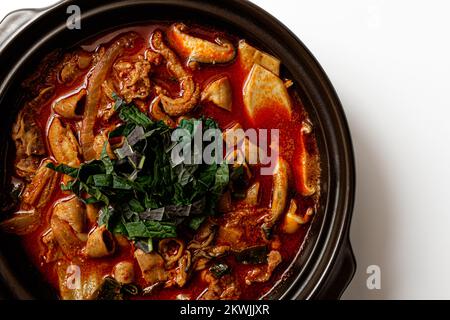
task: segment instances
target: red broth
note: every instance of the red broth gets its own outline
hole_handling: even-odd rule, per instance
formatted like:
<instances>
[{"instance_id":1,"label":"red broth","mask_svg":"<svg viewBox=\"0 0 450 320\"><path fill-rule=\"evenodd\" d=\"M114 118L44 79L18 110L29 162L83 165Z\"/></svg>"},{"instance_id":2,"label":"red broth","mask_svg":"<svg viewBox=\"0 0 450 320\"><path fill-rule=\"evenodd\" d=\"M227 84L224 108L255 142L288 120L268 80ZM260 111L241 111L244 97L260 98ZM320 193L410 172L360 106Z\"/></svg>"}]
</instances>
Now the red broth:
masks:
<instances>
[{"instance_id":1,"label":"red broth","mask_svg":"<svg viewBox=\"0 0 450 320\"><path fill-rule=\"evenodd\" d=\"M229 76L233 91L233 110L230 112L208 103L194 111L194 115L201 115L213 118L219 125L221 129L227 129L235 123L240 123L244 129L251 128L280 129L280 154L293 167L294 181L300 180L296 166L303 152L306 152L300 143L302 122L307 120L307 115L301 102L294 93L295 86L290 89L294 106L293 113L291 117L281 112L277 105L268 105L252 119L246 114L242 96L243 86L247 75L236 60L231 63L224 65L202 65L199 69L194 71L194 79L203 88L213 79L223 75ZM282 261L268 282L248 285L244 281L246 273L255 266L240 264L231 256L222 259L231 267L241 289L240 299L258 299L270 290L282 277L300 249L309 226L305 224L296 232L292 234L282 233L278 225L274 232L281 242L280 250ZM45 247L41 240L43 234L48 228L53 206L56 201L68 196L58 189L53 192L51 202L44 208L43 222L37 230L23 237L23 245L33 262L51 286L58 290L57 262L51 263L44 262ZM134 262L137 281L140 286L146 286L138 266L133 256L134 249L132 245L127 248L121 248L111 257L99 259L93 259L81 258L82 272L101 272L104 276L110 275L115 264L120 261L127 260ZM199 272L192 277L184 288L169 288L160 290L151 295L138 299L174 299L180 294L188 294L193 299L198 298L207 287ZM42 132L47 132L51 119L55 116L52 110L52 102L57 98L87 87L87 81L85 77L69 87L61 86L57 88L54 98L48 103L40 108L38 123ZM147 26L138 26L121 29L98 38L82 47L86 50L94 51L101 45L105 45L120 33L131 30L138 33L148 42L150 36L155 29L167 30L168 25L160 24ZM261 206L270 207L272 184L272 176L261 176L256 169L255 175L252 179L261 183L262 196ZM219 35L231 40L237 46L238 37L210 29L195 27L191 33L212 40ZM294 196L298 203L300 214L304 214L308 208L314 205L317 198L301 196L297 191ZM250 231L245 235L249 242L255 242L260 232L259 228ZM307 142L313 152L317 152L314 138L312 135ZM148 44L144 42L136 50L143 54ZM220 225L226 223L227 213L218 219ZM157 77L165 78L163 69ZM71 126L75 129L76 123L72 121ZM154 93L146 100L151 101ZM47 145L48 155L51 153ZM255 219L261 218L256 215Z\"/></svg>"}]
</instances>

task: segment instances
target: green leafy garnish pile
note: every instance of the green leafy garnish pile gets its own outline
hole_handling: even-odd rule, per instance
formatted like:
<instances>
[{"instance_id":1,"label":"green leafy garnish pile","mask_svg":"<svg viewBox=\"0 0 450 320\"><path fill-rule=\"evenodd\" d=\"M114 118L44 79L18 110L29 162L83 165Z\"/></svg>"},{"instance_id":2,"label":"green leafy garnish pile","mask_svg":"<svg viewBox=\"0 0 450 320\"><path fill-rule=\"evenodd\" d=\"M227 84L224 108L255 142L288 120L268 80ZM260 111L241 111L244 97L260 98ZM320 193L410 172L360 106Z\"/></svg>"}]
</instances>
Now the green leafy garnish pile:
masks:
<instances>
[{"instance_id":1,"label":"green leafy garnish pile","mask_svg":"<svg viewBox=\"0 0 450 320\"><path fill-rule=\"evenodd\" d=\"M70 176L74 179L60 188L70 190L87 204L97 203L101 205L98 225L105 225L112 232L122 234L135 241L138 246L148 252L152 250L152 240L176 236L178 226L183 225L196 230L207 216L214 214L216 202L230 181L229 167L226 163L200 164L172 163L171 151L177 142L170 141L173 130L163 123L153 121L132 104L127 104L116 96L115 107L123 124L110 133L110 137L124 137L124 144L114 151L117 158L113 160L108 156L105 145L100 159L84 163L78 169L62 164L57 166L49 164L49 168ZM182 120L179 127L187 130L193 139L195 133L201 126L203 130L218 128L216 121L203 119Z\"/></svg>"}]
</instances>

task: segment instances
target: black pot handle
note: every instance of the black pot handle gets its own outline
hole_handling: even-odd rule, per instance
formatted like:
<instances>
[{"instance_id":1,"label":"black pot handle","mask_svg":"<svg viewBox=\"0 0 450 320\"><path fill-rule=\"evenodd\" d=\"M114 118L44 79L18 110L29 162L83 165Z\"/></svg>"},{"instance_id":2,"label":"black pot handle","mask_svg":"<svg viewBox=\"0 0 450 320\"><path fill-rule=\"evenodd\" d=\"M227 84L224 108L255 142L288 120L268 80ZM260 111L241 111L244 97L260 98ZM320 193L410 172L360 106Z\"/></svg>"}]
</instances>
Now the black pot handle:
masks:
<instances>
[{"instance_id":1,"label":"black pot handle","mask_svg":"<svg viewBox=\"0 0 450 320\"><path fill-rule=\"evenodd\" d=\"M7 41L25 25L39 14L41 11L37 9L22 9L20 10L14 11L8 14L0 23L0 47L4 46Z\"/></svg>"},{"instance_id":2,"label":"black pot handle","mask_svg":"<svg viewBox=\"0 0 450 320\"><path fill-rule=\"evenodd\" d=\"M355 273L356 269L356 262L351 245L350 241L351 240L347 239L342 246L340 251L332 268L324 282L324 284L321 289L318 293L314 298L316 300L335 300L340 298L349 284L353 277Z\"/></svg>"}]
</instances>

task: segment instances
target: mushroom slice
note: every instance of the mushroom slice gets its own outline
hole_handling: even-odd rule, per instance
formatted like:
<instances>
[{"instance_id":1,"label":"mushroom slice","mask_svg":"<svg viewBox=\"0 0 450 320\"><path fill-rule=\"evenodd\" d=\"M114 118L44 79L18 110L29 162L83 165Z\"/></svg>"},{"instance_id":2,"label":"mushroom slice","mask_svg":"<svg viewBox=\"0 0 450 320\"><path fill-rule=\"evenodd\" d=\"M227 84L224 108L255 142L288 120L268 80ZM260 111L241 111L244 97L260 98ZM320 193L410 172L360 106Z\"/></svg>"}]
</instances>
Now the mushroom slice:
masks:
<instances>
[{"instance_id":1,"label":"mushroom slice","mask_svg":"<svg viewBox=\"0 0 450 320\"><path fill-rule=\"evenodd\" d=\"M73 167L77 167L81 164L80 157L80 147L71 129L68 125L63 125L59 118L54 118L50 126L48 134L49 144L53 154L57 162L68 165Z\"/></svg>"},{"instance_id":2,"label":"mushroom slice","mask_svg":"<svg viewBox=\"0 0 450 320\"><path fill-rule=\"evenodd\" d=\"M243 91L244 104L248 114L253 120L257 112L266 107L276 107L278 112L284 110L290 118L292 111L292 102L286 87L281 79L275 74L256 63L251 70L245 83Z\"/></svg>"},{"instance_id":3,"label":"mushroom slice","mask_svg":"<svg viewBox=\"0 0 450 320\"><path fill-rule=\"evenodd\" d=\"M108 231L104 225L96 228L89 234L86 245L86 255L91 258L100 258L104 257L109 256L114 253L115 249L115 241L110 231Z\"/></svg>"},{"instance_id":4,"label":"mushroom slice","mask_svg":"<svg viewBox=\"0 0 450 320\"><path fill-rule=\"evenodd\" d=\"M254 64L258 64L270 71L279 77L281 61L278 59L249 45L245 40L240 40L238 47L238 51L239 61L241 65L245 72L249 72L252 68Z\"/></svg>"},{"instance_id":5,"label":"mushroom slice","mask_svg":"<svg viewBox=\"0 0 450 320\"><path fill-rule=\"evenodd\" d=\"M281 216L286 206L288 193L288 189L290 177L290 168L288 163L284 159L280 157L277 163L274 171L273 180L273 189L271 206L270 213L265 217L264 222L262 226L262 230L265 238L269 238L273 227L278 220Z\"/></svg>"},{"instance_id":6,"label":"mushroom slice","mask_svg":"<svg viewBox=\"0 0 450 320\"><path fill-rule=\"evenodd\" d=\"M0 223L0 228L2 231L19 235L24 235L34 231L39 225L41 216L39 212L34 209L28 211L19 211L15 213L13 217L4 221Z\"/></svg>"},{"instance_id":7,"label":"mushroom slice","mask_svg":"<svg viewBox=\"0 0 450 320\"><path fill-rule=\"evenodd\" d=\"M301 218L297 213L298 206L296 201L295 199L291 199L289 208L285 216L283 221L282 228L283 232L290 234L292 234L296 232L299 228L302 223L301 222Z\"/></svg>"},{"instance_id":8,"label":"mushroom slice","mask_svg":"<svg viewBox=\"0 0 450 320\"><path fill-rule=\"evenodd\" d=\"M168 33L172 43L180 52L182 54L188 56L189 62L195 62L212 64L221 63L226 63L232 61L236 55L236 51L232 43L226 40L219 38L215 39L215 43L186 34L187 26L182 23L176 23L171 26Z\"/></svg>"},{"instance_id":9,"label":"mushroom slice","mask_svg":"<svg viewBox=\"0 0 450 320\"><path fill-rule=\"evenodd\" d=\"M228 77L225 76L212 82L206 86L201 95L201 101L209 101L222 108L231 112L232 108L232 89L231 84Z\"/></svg>"},{"instance_id":10,"label":"mushroom slice","mask_svg":"<svg viewBox=\"0 0 450 320\"><path fill-rule=\"evenodd\" d=\"M146 253L140 249L137 249L134 254L137 261L141 270L143 277L148 284L152 285L156 283L162 282L167 280L168 276L165 270L164 265L164 260L157 252Z\"/></svg>"},{"instance_id":11,"label":"mushroom slice","mask_svg":"<svg viewBox=\"0 0 450 320\"><path fill-rule=\"evenodd\" d=\"M297 178L296 181L298 189L303 196L311 196L315 194L319 189L320 163L318 154L310 154L306 148L306 141L307 137L311 134L312 130L311 124L304 122L302 125L301 133L301 137L298 142L297 148L301 149L300 150L300 157L298 157L299 164L294 166L295 174Z\"/></svg>"},{"instance_id":12,"label":"mushroom slice","mask_svg":"<svg viewBox=\"0 0 450 320\"><path fill-rule=\"evenodd\" d=\"M176 98L172 98L163 93L159 94L164 111L171 117L176 117L184 115L194 109L200 97L200 90L199 85L194 82L192 75L185 70L175 53L164 43L162 33L159 31L155 31L151 38L151 43L153 48L157 53L161 54L166 61L169 72L179 80L181 96Z\"/></svg>"},{"instance_id":13,"label":"mushroom slice","mask_svg":"<svg viewBox=\"0 0 450 320\"><path fill-rule=\"evenodd\" d=\"M84 98L86 97L86 89L82 89L76 93L63 98L56 101L53 105L53 110L58 114L67 119L80 119L82 115L82 110L80 110L82 106Z\"/></svg>"}]
</instances>

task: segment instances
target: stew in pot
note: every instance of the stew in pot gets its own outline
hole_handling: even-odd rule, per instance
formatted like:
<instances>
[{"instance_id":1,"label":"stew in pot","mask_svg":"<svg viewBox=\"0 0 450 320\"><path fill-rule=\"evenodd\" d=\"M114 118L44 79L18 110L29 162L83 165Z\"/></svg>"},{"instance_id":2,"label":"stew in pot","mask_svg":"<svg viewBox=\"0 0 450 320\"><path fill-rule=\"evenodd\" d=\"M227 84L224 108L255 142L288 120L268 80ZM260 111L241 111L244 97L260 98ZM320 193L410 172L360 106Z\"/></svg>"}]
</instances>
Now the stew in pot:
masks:
<instances>
[{"instance_id":1,"label":"stew in pot","mask_svg":"<svg viewBox=\"0 0 450 320\"><path fill-rule=\"evenodd\" d=\"M25 250L48 283L53 286L62 299L258 299L263 297L283 276L299 251L316 209L319 197L320 163L313 127L292 81L283 77L280 60L243 39L209 27L179 23L134 26L116 31L73 49L56 51L47 56L23 83L25 104L21 107L12 129L11 137L14 143L10 192L3 197L1 230L20 236Z\"/></svg>"}]
</instances>

